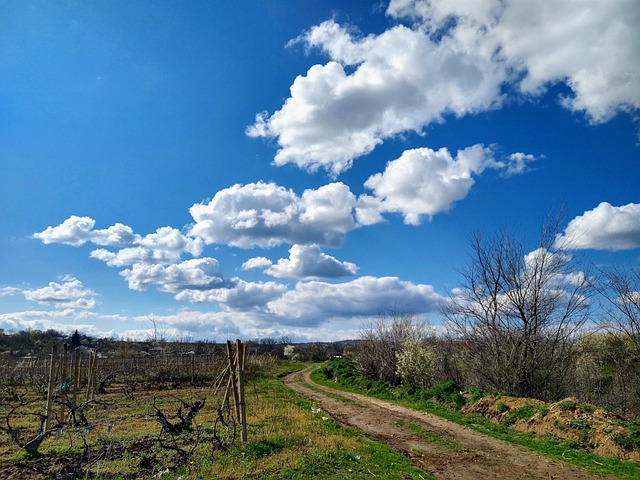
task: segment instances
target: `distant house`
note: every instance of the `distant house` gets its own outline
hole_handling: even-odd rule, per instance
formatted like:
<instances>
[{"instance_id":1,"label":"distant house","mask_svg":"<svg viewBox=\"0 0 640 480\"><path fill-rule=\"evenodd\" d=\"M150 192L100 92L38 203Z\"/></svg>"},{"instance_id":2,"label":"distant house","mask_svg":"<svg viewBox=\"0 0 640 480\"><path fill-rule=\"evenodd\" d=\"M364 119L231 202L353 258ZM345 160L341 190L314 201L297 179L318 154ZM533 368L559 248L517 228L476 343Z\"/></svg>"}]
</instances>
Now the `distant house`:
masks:
<instances>
[{"instance_id":1,"label":"distant house","mask_svg":"<svg viewBox=\"0 0 640 480\"><path fill-rule=\"evenodd\" d=\"M162 355L164 351L163 347L157 346L149 348L148 353L153 356L160 355Z\"/></svg>"}]
</instances>

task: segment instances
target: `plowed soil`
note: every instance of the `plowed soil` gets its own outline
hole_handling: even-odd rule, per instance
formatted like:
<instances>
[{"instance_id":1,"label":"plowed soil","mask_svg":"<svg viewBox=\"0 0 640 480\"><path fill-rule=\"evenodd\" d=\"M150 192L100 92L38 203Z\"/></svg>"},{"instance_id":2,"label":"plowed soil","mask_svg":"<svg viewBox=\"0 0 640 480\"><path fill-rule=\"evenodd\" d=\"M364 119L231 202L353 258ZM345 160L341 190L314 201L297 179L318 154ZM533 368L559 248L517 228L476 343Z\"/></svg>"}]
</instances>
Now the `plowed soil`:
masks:
<instances>
[{"instance_id":1,"label":"plowed soil","mask_svg":"<svg viewBox=\"0 0 640 480\"><path fill-rule=\"evenodd\" d=\"M406 455L417 467L439 479L457 479L468 480L491 479L545 479L570 480L603 478L594 476L579 468L558 460L551 459L516 445L487 436L468 428L430 414L410 409L358 394L338 391L313 383L310 378L311 368L284 377L285 384L314 402L322 411L324 415L332 417L341 423L361 430ZM417 426L427 432L433 439L433 434L445 441L430 441L408 429L407 425Z\"/></svg>"}]
</instances>

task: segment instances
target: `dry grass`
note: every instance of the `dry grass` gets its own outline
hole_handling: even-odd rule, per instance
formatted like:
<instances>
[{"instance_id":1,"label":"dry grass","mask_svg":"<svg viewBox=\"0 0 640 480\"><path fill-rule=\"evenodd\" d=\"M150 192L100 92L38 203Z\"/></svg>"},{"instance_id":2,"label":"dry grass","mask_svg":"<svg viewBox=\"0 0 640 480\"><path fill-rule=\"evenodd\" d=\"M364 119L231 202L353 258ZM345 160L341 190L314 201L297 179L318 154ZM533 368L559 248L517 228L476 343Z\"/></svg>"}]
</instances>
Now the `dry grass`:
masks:
<instances>
[{"instance_id":1,"label":"dry grass","mask_svg":"<svg viewBox=\"0 0 640 480\"><path fill-rule=\"evenodd\" d=\"M225 479L246 478L362 478L363 473L368 471L385 478L428 478L425 474L415 469L404 457L314 412L311 404L283 385L276 377L277 370L269 359L262 365L252 365L252 381L246 390L248 432L248 442L244 446L240 441L238 428L234 438L232 424L225 426L219 422L217 408L222 400L222 393L214 395L211 387L187 387L169 390L136 390L132 396L125 395L121 385L114 385L95 402L88 405L85 412L89 425L58 429L44 440L37 456L28 456L4 433L0 433L0 478L73 478L136 479L151 478L163 471L163 480L207 478ZM206 405L196 416L193 428L174 437L163 431L155 413L154 403L174 424L181 401L188 402L206 399ZM38 425L34 418L23 415L14 422L31 435L37 435ZM6 398L0 404L0 418L12 404ZM44 411L43 401L29 408Z\"/></svg>"}]
</instances>

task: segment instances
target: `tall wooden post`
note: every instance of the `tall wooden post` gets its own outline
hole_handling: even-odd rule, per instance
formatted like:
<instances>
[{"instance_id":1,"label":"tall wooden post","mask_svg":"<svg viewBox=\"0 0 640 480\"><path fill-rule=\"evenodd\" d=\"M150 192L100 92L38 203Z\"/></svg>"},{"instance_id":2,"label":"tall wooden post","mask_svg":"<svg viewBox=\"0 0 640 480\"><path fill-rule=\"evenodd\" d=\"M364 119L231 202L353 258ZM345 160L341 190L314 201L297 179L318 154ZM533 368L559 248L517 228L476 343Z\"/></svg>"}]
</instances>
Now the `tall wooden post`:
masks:
<instances>
[{"instance_id":1,"label":"tall wooden post","mask_svg":"<svg viewBox=\"0 0 640 480\"><path fill-rule=\"evenodd\" d=\"M236 364L237 362L238 385L238 392L240 412L240 420L242 428L241 433L241 439L243 443L247 443L247 436L246 413L245 405L244 382L244 372L245 348L241 341L237 338L237 357Z\"/></svg>"},{"instance_id":2,"label":"tall wooden post","mask_svg":"<svg viewBox=\"0 0 640 480\"><path fill-rule=\"evenodd\" d=\"M76 347L73 352L72 371L73 381L73 385L72 389L73 393L72 401L74 408L77 404L77 400L80 383L81 363L80 350Z\"/></svg>"},{"instance_id":3,"label":"tall wooden post","mask_svg":"<svg viewBox=\"0 0 640 480\"><path fill-rule=\"evenodd\" d=\"M70 384L68 376L68 365L67 363L68 359L67 355L68 351L68 345L64 342L63 348L61 364L60 392L60 398L61 402L60 407L60 423L64 426L67 406L67 397L68 389Z\"/></svg>"},{"instance_id":4,"label":"tall wooden post","mask_svg":"<svg viewBox=\"0 0 640 480\"><path fill-rule=\"evenodd\" d=\"M227 340L227 351L229 359L229 369L232 389L234 396L235 405L236 417L239 423L241 418L239 400L236 378L236 370L235 366L238 360L236 354L235 362L232 349L232 344L230 340Z\"/></svg>"},{"instance_id":5,"label":"tall wooden post","mask_svg":"<svg viewBox=\"0 0 640 480\"><path fill-rule=\"evenodd\" d=\"M56 369L56 352L57 350L56 345L52 345L51 360L49 377L48 384L46 411L46 419L45 421L44 432L41 433L44 434L50 429L50 425L52 410L53 396L53 392Z\"/></svg>"},{"instance_id":6,"label":"tall wooden post","mask_svg":"<svg viewBox=\"0 0 640 480\"><path fill-rule=\"evenodd\" d=\"M94 395L95 391L95 382L97 362L97 351L92 349L91 353L88 380L86 399L88 401Z\"/></svg>"}]
</instances>

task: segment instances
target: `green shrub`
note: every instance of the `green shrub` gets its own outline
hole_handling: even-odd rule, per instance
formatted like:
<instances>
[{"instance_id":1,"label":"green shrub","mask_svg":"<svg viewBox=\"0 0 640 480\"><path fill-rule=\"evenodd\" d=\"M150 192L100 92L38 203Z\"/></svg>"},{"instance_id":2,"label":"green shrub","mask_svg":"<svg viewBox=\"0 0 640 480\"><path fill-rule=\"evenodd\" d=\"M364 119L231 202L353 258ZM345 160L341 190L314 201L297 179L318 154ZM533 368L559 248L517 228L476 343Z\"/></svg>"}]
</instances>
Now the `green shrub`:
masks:
<instances>
[{"instance_id":1,"label":"green shrub","mask_svg":"<svg viewBox=\"0 0 640 480\"><path fill-rule=\"evenodd\" d=\"M518 420L528 420L534 416L535 410L533 406L529 404L525 405L512 411L511 412L506 419L505 422L507 425L511 425Z\"/></svg>"},{"instance_id":2,"label":"green shrub","mask_svg":"<svg viewBox=\"0 0 640 480\"><path fill-rule=\"evenodd\" d=\"M508 409L509 411L509 407L506 403L502 402L498 402L496 405L496 412L500 414L506 412Z\"/></svg>"},{"instance_id":3,"label":"green shrub","mask_svg":"<svg viewBox=\"0 0 640 480\"><path fill-rule=\"evenodd\" d=\"M591 423L585 420L581 419L576 419L568 422L567 423L568 426L575 429L584 430L588 430L592 428L592 427Z\"/></svg>"},{"instance_id":4,"label":"green shrub","mask_svg":"<svg viewBox=\"0 0 640 480\"><path fill-rule=\"evenodd\" d=\"M466 399L462 394L459 387L456 382L452 380L441 382L434 385L428 391L432 398L441 403L452 404L459 409L466 403Z\"/></svg>"},{"instance_id":5,"label":"green shrub","mask_svg":"<svg viewBox=\"0 0 640 480\"><path fill-rule=\"evenodd\" d=\"M549 412L549 408L548 405L544 404L542 405L538 405L536 408L536 410L541 417L545 417Z\"/></svg>"},{"instance_id":6,"label":"green shrub","mask_svg":"<svg viewBox=\"0 0 640 480\"><path fill-rule=\"evenodd\" d=\"M576 402L572 400L565 400L563 401L562 401L557 404L559 409L565 411L572 411L576 409Z\"/></svg>"},{"instance_id":7,"label":"green shrub","mask_svg":"<svg viewBox=\"0 0 640 480\"><path fill-rule=\"evenodd\" d=\"M490 395L491 393L482 389L475 387L471 386L469 390L470 396L470 401L471 403L475 403L479 401L481 399Z\"/></svg>"},{"instance_id":8,"label":"green shrub","mask_svg":"<svg viewBox=\"0 0 640 480\"><path fill-rule=\"evenodd\" d=\"M629 425L623 433L615 434L613 437L614 442L624 449L629 450L640 450L640 426L634 425Z\"/></svg>"},{"instance_id":9,"label":"green shrub","mask_svg":"<svg viewBox=\"0 0 640 480\"><path fill-rule=\"evenodd\" d=\"M596 408L595 406L588 404L583 403L583 404L580 405L580 409L584 412L587 413L591 413L595 412Z\"/></svg>"}]
</instances>

